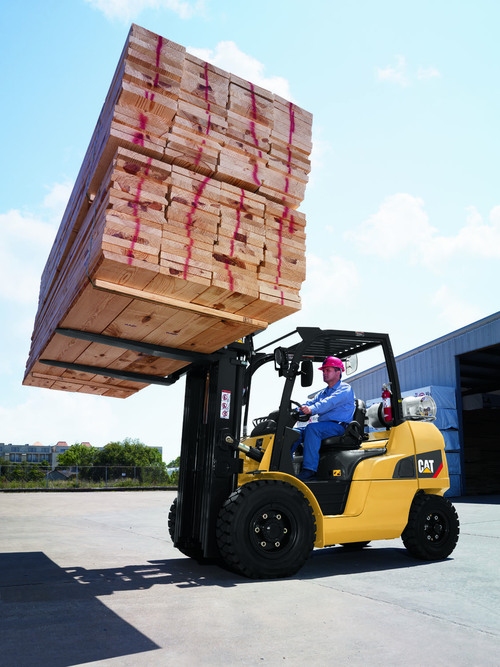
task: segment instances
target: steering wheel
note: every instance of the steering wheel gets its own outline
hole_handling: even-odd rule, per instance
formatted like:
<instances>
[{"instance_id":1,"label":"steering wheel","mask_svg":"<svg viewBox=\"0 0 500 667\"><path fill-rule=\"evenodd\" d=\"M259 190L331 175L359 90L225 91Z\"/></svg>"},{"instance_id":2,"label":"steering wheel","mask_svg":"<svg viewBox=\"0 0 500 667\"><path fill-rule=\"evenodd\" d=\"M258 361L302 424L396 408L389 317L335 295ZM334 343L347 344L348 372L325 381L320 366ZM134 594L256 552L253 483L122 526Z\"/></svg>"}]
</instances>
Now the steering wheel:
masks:
<instances>
[{"instance_id":1,"label":"steering wheel","mask_svg":"<svg viewBox=\"0 0 500 667\"><path fill-rule=\"evenodd\" d=\"M298 407L299 409L300 410L301 404L296 401L290 400L290 415L294 417L296 417L296 421L302 422L306 422L310 420L310 415L306 415L302 413L299 411L298 413L294 410L292 410L291 406L293 405Z\"/></svg>"}]
</instances>

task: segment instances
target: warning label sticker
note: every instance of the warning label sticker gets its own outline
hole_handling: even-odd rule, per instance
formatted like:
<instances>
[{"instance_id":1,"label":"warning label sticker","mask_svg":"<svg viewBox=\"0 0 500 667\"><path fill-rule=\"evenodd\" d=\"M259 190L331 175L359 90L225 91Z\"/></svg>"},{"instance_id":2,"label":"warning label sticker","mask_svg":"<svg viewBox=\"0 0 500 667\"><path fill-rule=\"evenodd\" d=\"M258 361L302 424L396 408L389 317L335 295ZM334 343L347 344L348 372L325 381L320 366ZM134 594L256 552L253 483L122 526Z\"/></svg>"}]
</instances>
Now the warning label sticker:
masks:
<instances>
[{"instance_id":1,"label":"warning label sticker","mask_svg":"<svg viewBox=\"0 0 500 667\"><path fill-rule=\"evenodd\" d=\"M221 402L220 417L223 419L229 419L230 415L231 392L223 390L221 393Z\"/></svg>"}]
</instances>

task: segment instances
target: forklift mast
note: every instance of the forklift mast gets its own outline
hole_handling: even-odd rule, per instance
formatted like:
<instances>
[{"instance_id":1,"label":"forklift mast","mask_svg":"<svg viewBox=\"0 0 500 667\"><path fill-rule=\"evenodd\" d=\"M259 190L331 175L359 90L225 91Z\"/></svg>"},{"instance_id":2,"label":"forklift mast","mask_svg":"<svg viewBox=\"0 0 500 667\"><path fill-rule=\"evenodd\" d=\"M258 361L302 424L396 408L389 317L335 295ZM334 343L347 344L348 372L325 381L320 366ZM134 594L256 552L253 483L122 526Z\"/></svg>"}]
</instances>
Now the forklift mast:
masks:
<instances>
[{"instance_id":1,"label":"forklift mast","mask_svg":"<svg viewBox=\"0 0 500 667\"><path fill-rule=\"evenodd\" d=\"M181 550L197 553L206 558L215 558L218 554L216 539L216 524L219 511L223 503L235 489L237 476L240 471L240 461L237 451L241 422L245 372L252 348L251 336L244 341L232 344L215 354L209 363L199 363L191 365L186 375L186 382L175 531L174 544Z\"/></svg>"}]
</instances>

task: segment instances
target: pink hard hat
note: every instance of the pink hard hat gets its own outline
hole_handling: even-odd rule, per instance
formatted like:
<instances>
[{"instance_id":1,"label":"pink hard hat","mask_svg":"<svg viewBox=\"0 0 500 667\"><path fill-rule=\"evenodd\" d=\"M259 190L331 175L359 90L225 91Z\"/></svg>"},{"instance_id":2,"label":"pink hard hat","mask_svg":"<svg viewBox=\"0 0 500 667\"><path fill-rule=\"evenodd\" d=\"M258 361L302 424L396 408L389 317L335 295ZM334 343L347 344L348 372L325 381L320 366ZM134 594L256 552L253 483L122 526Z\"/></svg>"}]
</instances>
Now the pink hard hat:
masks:
<instances>
[{"instance_id":1,"label":"pink hard hat","mask_svg":"<svg viewBox=\"0 0 500 667\"><path fill-rule=\"evenodd\" d=\"M323 370L323 369L332 367L335 368L340 368L344 373L345 369L343 362L338 358L333 356L329 356L324 360L323 364L319 369L319 370Z\"/></svg>"}]
</instances>

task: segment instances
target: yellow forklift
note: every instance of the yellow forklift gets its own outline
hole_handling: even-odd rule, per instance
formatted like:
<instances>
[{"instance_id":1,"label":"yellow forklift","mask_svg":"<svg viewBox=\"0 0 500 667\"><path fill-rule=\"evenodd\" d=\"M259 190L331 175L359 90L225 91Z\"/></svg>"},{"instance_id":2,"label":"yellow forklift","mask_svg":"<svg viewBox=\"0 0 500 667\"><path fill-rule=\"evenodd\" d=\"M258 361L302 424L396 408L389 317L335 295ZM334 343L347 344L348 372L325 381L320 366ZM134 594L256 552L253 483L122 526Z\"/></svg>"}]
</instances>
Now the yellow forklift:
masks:
<instances>
[{"instance_id":1,"label":"yellow forklift","mask_svg":"<svg viewBox=\"0 0 500 667\"><path fill-rule=\"evenodd\" d=\"M255 350L254 334L211 354L207 354L71 329L56 329L62 335L132 350L151 357L164 357L186 362L182 368L166 377L50 360L40 361L81 372L104 375L143 383L169 386L186 376L178 495L169 511L169 532L174 545L184 554L199 560L220 560L237 572L252 578L286 577L298 571L313 549L340 544L353 550L365 547L371 540L400 538L412 556L428 560L446 559L455 548L459 534L459 520L454 507L443 495L450 486L443 437L431 421L435 407L424 403L433 399L401 399L400 384L388 334L301 327ZM298 478L303 460L298 451L291 455L302 419L292 396L297 379L302 388L312 386L315 362L321 363L329 356L339 357L348 369L355 372L361 359L367 356L370 364L379 357L386 372L380 398L366 409L364 396L357 396L355 412L343 435L323 439L316 478L305 482ZM249 400L254 395L277 404L280 389L278 381L282 383L279 408L253 420L253 429L248 433ZM267 369L276 375L276 383L266 375L264 389L253 389L257 375Z\"/></svg>"},{"instance_id":2,"label":"yellow forklift","mask_svg":"<svg viewBox=\"0 0 500 667\"><path fill-rule=\"evenodd\" d=\"M373 540L401 538L412 557L428 560L447 559L457 544L460 524L453 504L443 495L450 486L443 437L432 421L433 407L424 400L407 404L401 399L398 375L388 334L382 334L300 327L281 338L255 350L253 335L211 355L199 355L167 383L186 373L186 386L178 495L169 512L169 529L173 544L183 553L198 560L217 559L233 570L251 578L289 577L298 571L314 548L338 545L360 550ZM302 418L292 397L296 381L304 388L312 385L315 365L331 355L341 358L348 369L355 369L364 354L371 360L378 351L385 365L386 379L380 401L366 409L365 400L370 397L356 396L356 411L344 434L322 440L317 478L304 482L298 478L302 462L300 452L291 453ZM267 367L282 384L279 408L253 420L252 430L247 434L250 399L257 375ZM266 400L277 400L275 382L267 382Z\"/></svg>"}]
</instances>

